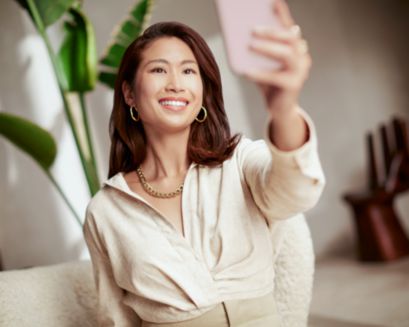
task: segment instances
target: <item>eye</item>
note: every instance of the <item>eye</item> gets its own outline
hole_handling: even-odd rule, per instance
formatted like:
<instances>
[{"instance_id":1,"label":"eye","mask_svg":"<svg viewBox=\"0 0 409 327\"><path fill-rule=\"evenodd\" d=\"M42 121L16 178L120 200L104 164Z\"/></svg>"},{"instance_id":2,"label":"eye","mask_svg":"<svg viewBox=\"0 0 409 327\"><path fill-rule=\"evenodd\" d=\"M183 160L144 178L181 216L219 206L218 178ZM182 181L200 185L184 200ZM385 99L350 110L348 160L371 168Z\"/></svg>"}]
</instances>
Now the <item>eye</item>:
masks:
<instances>
[{"instance_id":1,"label":"eye","mask_svg":"<svg viewBox=\"0 0 409 327\"><path fill-rule=\"evenodd\" d=\"M196 71L194 69L190 68L186 68L184 71L185 74L196 74Z\"/></svg>"},{"instance_id":2,"label":"eye","mask_svg":"<svg viewBox=\"0 0 409 327\"><path fill-rule=\"evenodd\" d=\"M166 71L161 67L156 67L152 69L151 68L150 72L155 73L165 73Z\"/></svg>"}]
</instances>

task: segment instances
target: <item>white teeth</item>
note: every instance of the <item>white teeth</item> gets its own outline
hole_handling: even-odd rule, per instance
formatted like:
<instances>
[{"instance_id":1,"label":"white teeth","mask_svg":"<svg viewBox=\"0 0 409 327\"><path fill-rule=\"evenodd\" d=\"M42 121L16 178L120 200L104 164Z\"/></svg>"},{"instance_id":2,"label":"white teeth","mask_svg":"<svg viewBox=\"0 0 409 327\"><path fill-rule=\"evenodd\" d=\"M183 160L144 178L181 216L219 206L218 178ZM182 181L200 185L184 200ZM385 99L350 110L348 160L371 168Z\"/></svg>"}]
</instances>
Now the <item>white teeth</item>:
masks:
<instances>
[{"instance_id":1,"label":"white teeth","mask_svg":"<svg viewBox=\"0 0 409 327\"><path fill-rule=\"evenodd\" d=\"M187 104L187 102L181 101L172 101L166 100L164 101L160 101L160 104L166 106L186 106Z\"/></svg>"}]
</instances>

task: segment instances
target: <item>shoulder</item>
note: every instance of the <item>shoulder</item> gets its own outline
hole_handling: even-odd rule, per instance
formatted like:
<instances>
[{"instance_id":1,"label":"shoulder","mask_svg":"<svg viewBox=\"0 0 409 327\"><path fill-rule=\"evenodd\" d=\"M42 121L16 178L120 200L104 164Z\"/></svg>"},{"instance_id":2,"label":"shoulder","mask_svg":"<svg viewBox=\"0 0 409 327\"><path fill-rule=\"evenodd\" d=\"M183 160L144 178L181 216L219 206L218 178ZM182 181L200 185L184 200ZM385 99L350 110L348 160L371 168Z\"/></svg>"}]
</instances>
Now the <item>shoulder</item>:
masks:
<instances>
[{"instance_id":1,"label":"shoulder","mask_svg":"<svg viewBox=\"0 0 409 327\"><path fill-rule=\"evenodd\" d=\"M267 145L264 139L261 139L253 140L245 136L243 136L238 144L236 148L236 151L240 152L241 151L250 149L263 147L267 147Z\"/></svg>"},{"instance_id":2,"label":"shoulder","mask_svg":"<svg viewBox=\"0 0 409 327\"><path fill-rule=\"evenodd\" d=\"M115 198L118 197L117 193L113 187L120 183L119 178L119 173L105 181L102 185L100 189L90 200L87 205L86 210L86 221L95 219L96 215L100 216L105 212L111 207L113 202L115 202Z\"/></svg>"},{"instance_id":3,"label":"shoulder","mask_svg":"<svg viewBox=\"0 0 409 327\"><path fill-rule=\"evenodd\" d=\"M253 140L245 136L243 136L237 146L234 152L234 156L240 164L248 158L252 157L256 158L260 155L264 156L269 154L269 149L267 144L265 140L261 139Z\"/></svg>"},{"instance_id":4,"label":"shoulder","mask_svg":"<svg viewBox=\"0 0 409 327\"><path fill-rule=\"evenodd\" d=\"M106 186L102 186L102 187L90 200L87 205L86 210L87 213L91 213L98 210L98 209L104 202L104 200L106 196L106 189L105 191Z\"/></svg>"},{"instance_id":5,"label":"shoulder","mask_svg":"<svg viewBox=\"0 0 409 327\"><path fill-rule=\"evenodd\" d=\"M94 219L98 212L102 210L106 202L107 197L106 194L106 186L103 186L90 200L86 206L85 215L84 225L86 224L95 223Z\"/></svg>"}]
</instances>

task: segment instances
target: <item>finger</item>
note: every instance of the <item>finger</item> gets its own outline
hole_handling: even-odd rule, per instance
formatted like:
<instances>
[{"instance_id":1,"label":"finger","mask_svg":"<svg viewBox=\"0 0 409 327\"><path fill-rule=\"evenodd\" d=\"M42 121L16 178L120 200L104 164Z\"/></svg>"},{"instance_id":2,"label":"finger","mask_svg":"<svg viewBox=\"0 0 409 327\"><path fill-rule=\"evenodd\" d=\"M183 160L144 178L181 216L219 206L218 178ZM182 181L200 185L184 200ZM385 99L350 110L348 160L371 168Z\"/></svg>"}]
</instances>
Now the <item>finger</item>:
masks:
<instances>
[{"instance_id":1,"label":"finger","mask_svg":"<svg viewBox=\"0 0 409 327\"><path fill-rule=\"evenodd\" d=\"M293 25L290 29L280 30L274 27L268 26L257 26L253 29L252 34L255 37L266 39L274 40L286 43L293 43L301 37L301 31L299 25Z\"/></svg>"},{"instance_id":2,"label":"finger","mask_svg":"<svg viewBox=\"0 0 409 327\"><path fill-rule=\"evenodd\" d=\"M304 39L295 36L294 32L289 32L289 30L285 31L278 31L272 30L269 28L259 27L255 28L253 32L254 40L275 41L275 43L279 42L292 47L297 54L302 56L308 54L309 50L308 42Z\"/></svg>"},{"instance_id":3,"label":"finger","mask_svg":"<svg viewBox=\"0 0 409 327\"><path fill-rule=\"evenodd\" d=\"M276 0L276 4L274 8L276 10L274 10L277 15L281 21L282 25L285 27L290 27L296 24L292 16L289 8L287 3L283 0Z\"/></svg>"},{"instance_id":4,"label":"finger","mask_svg":"<svg viewBox=\"0 0 409 327\"><path fill-rule=\"evenodd\" d=\"M256 71L250 71L245 74L246 77L255 82L267 85L273 85L277 87L297 90L301 88L304 82L307 80L312 63L309 57L306 57L301 60L301 65L299 70L290 72L286 71L272 71L268 70Z\"/></svg>"},{"instance_id":5,"label":"finger","mask_svg":"<svg viewBox=\"0 0 409 327\"><path fill-rule=\"evenodd\" d=\"M258 54L271 59L277 60L282 63L283 63L284 67L293 68L297 66L297 59L296 54L293 47L285 44L279 43L272 43L271 41L259 40L260 39L251 41L249 46L250 50L255 52Z\"/></svg>"},{"instance_id":6,"label":"finger","mask_svg":"<svg viewBox=\"0 0 409 327\"><path fill-rule=\"evenodd\" d=\"M245 73L245 77L256 83L260 86L269 86L269 87L273 86L279 89L287 89L289 90L295 88L296 83L292 77L279 72L277 73L268 72L262 71L252 71Z\"/></svg>"},{"instance_id":7,"label":"finger","mask_svg":"<svg viewBox=\"0 0 409 327\"><path fill-rule=\"evenodd\" d=\"M298 42L297 41L296 47L297 53L301 55L305 55L308 54L309 49L308 42L306 40L302 39Z\"/></svg>"}]
</instances>

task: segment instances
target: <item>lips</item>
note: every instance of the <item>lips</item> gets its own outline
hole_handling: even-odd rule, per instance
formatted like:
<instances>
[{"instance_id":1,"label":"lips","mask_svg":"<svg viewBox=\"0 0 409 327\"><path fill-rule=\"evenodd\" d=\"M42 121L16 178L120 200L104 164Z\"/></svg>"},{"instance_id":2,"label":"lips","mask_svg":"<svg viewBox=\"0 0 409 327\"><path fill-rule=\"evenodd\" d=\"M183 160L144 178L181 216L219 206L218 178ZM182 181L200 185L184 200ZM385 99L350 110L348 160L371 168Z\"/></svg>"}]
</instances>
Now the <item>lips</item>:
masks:
<instances>
[{"instance_id":1,"label":"lips","mask_svg":"<svg viewBox=\"0 0 409 327\"><path fill-rule=\"evenodd\" d=\"M174 111L178 111L183 109L186 108L189 103L189 102L187 99L183 98L163 98L159 100L160 105L166 109L172 110Z\"/></svg>"}]
</instances>

